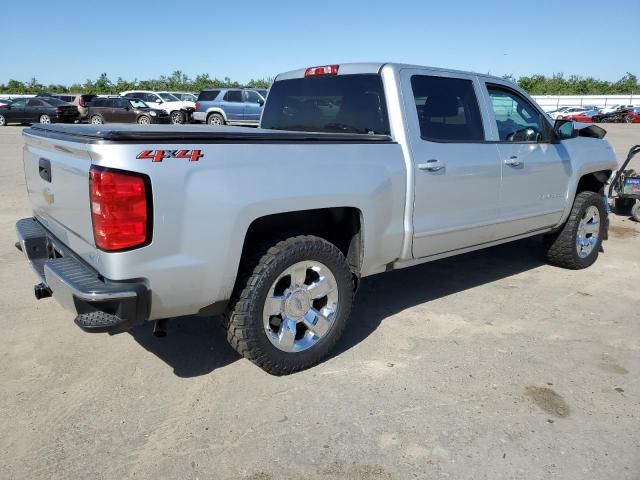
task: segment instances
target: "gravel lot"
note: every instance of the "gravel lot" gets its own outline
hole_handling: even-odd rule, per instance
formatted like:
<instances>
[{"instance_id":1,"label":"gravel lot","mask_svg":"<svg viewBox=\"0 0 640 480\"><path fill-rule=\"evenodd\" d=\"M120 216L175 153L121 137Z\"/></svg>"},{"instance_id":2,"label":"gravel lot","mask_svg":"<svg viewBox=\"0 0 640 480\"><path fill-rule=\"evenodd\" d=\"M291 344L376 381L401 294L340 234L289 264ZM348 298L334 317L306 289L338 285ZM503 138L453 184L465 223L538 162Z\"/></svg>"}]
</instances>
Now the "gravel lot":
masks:
<instances>
[{"instance_id":1,"label":"gravel lot","mask_svg":"<svg viewBox=\"0 0 640 480\"><path fill-rule=\"evenodd\" d=\"M35 301L32 291L35 277L15 247L14 220L30 215L22 172L20 127L0 128L0 330L0 476L4 479L121 479L125 478L226 479L503 479L640 479L640 225L614 214L605 253L588 271L572 272L544 265L539 237L364 280L348 332L332 358L310 370L283 378L269 376L230 350L215 319L192 317L173 321L165 339L151 337L151 326L116 336L84 334L54 300ZM609 137L621 159L631 145L640 142L640 125L608 125Z\"/></svg>"}]
</instances>

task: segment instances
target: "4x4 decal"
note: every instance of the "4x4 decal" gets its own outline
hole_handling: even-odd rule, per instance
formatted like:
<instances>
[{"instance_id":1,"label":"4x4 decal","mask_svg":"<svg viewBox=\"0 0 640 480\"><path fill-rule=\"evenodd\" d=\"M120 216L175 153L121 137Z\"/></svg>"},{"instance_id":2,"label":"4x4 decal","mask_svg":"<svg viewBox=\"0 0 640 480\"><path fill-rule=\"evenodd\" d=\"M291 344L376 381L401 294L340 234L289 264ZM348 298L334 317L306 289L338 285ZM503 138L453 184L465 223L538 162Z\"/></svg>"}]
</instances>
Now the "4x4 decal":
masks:
<instances>
[{"instance_id":1,"label":"4x4 decal","mask_svg":"<svg viewBox=\"0 0 640 480\"><path fill-rule=\"evenodd\" d=\"M150 159L154 162L161 162L167 158L174 158L187 159L190 161L197 161L204 156L199 149L197 150L145 150L136 156L137 159Z\"/></svg>"}]
</instances>

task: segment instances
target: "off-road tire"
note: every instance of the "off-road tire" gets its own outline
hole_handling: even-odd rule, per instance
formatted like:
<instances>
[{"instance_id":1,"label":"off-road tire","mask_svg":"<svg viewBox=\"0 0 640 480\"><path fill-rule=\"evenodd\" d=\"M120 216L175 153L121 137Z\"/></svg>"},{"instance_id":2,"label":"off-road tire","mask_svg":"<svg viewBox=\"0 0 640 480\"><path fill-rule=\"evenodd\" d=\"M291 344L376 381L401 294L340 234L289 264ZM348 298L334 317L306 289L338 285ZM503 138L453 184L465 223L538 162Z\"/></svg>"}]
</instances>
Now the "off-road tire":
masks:
<instances>
[{"instance_id":1,"label":"off-road tire","mask_svg":"<svg viewBox=\"0 0 640 480\"><path fill-rule=\"evenodd\" d=\"M589 191L583 191L576 195L571 212L566 222L560 230L544 237L547 262L555 266L575 270L587 268L596 261L605 235L608 222L606 209L601 194ZM598 209L600 216L600 223L597 242L588 257L582 258L578 255L576 247L576 240L579 224L586 211L590 206L594 206Z\"/></svg>"},{"instance_id":2,"label":"off-road tire","mask_svg":"<svg viewBox=\"0 0 640 480\"><path fill-rule=\"evenodd\" d=\"M631 210L631 215L633 219L637 222L640 222L640 202L636 202L633 206Z\"/></svg>"},{"instance_id":3,"label":"off-road tire","mask_svg":"<svg viewBox=\"0 0 640 480\"><path fill-rule=\"evenodd\" d=\"M321 238L313 236L294 236L256 249L253 258L243 261L234 293L224 320L228 341L237 352L267 372L274 375L285 375L311 367L324 359L342 335L350 315L353 298L353 280L347 261L339 249L331 243ZM336 280L340 299L331 330L316 344L306 350L294 353L285 352L275 347L268 338L263 323L263 310L265 301L271 286L281 273L293 264L306 260L318 260L330 269Z\"/></svg>"},{"instance_id":4,"label":"off-road tire","mask_svg":"<svg viewBox=\"0 0 640 480\"><path fill-rule=\"evenodd\" d=\"M223 116L217 113L211 113L207 118L207 124L212 125L225 125L226 123Z\"/></svg>"}]
</instances>

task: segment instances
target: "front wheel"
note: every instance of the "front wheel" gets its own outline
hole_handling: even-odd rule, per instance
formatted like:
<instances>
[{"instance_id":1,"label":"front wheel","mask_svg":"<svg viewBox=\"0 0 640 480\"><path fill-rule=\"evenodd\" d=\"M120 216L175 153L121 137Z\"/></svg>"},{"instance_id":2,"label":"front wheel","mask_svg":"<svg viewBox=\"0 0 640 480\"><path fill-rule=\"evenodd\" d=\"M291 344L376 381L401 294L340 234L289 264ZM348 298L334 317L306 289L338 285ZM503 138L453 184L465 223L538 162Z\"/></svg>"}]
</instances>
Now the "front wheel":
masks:
<instances>
[{"instance_id":1,"label":"front wheel","mask_svg":"<svg viewBox=\"0 0 640 480\"><path fill-rule=\"evenodd\" d=\"M45 114L44 114L39 117L39 123L44 124L49 124L51 123L51 119L49 115Z\"/></svg>"},{"instance_id":2,"label":"front wheel","mask_svg":"<svg viewBox=\"0 0 640 480\"><path fill-rule=\"evenodd\" d=\"M182 124L186 121L185 120L183 112L179 111L172 111L170 115L170 120L172 124Z\"/></svg>"},{"instance_id":3,"label":"front wheel","mask_svg":"<svg viewBox=\"0 0 640 480\"><path fill-rule=\"evenodd\" d=\"M546 258L550 264L574 270L586 268L593 264L597 259L601 246L603 238L606 234L607 214L602 196L597 193L589 191L583 191L576 196L568 219L563 227L558 231L545 237Z\"/></svg>"},{"instance_id":4,"label":"front wheel","mask_svg":"<svg viewBox=\"0 0 640 480\"><path fill-rule=\"evenodd\" d=\"M150 118L144 114L137 119L137 123L140 124L149 124L150 122Z\"/></svg>"},{"instance_id":5,"label":"front wheel","mask_svg":"<svg viewBox=\"0 0 640 480\"><path fill-rule=\"evenodd\" d=\"M99 125L104 123L104 122L103 118L99 115L93 115L90 120L90 123L94 125Z\"/></svg>"},{"instance_id":6,"label":"front wheel","mask_svg":"<svg viewBox=\"0 0 640 480\"><path fill-rule=\"evenodd\" d=\"M7 124L6 120L4 116L0 114L0 126L6 126Z\"/></svg>"},{"instance_id":7,"label":"front wheel","mask_svg":"<svg viewBox=\"0 0 640 480\"><path fill-rule=\"evenodd\" d=\"M227 337L232 347L239 353L269 373L276 375L289 374L312 366L324 359L340 337L348 321L353 299L353 280L347 261L338 248L325 240L314 236L299 236L286 239L262 250L262 255L256 260L245 262L245 274L240 278L226 318Z\"/></svg>"}]
</instances>

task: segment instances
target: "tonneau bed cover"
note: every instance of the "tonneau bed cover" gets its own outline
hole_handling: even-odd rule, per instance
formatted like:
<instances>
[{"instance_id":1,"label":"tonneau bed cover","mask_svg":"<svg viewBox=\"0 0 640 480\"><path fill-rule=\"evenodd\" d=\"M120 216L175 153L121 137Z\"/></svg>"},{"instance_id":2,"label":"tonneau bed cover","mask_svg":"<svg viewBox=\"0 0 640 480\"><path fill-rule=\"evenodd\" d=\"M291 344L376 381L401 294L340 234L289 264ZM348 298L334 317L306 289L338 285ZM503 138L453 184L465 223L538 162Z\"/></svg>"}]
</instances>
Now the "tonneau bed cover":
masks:
<instances>
[{"instance_id":1,"label":"tonneau bed cover","mask_svg":"<svg viewBox=\"0 0 640 480\"><path fill-rule=\"evenodd\" d=\"M141 125L119 124L97 125L41 124L34 124L29 128L24 130L24 135L29 135L87 143L106 142L150 142L154 141L163 143L190 142L217 143L269 143L273 142L290 143L307 142L330 143L365 143L376 142L387 143L392 141L390 136L385 135L342 133L329 133L271 130L257 128L223 126L215 127L204 125Z\"/></svg>"}]
</instances>

